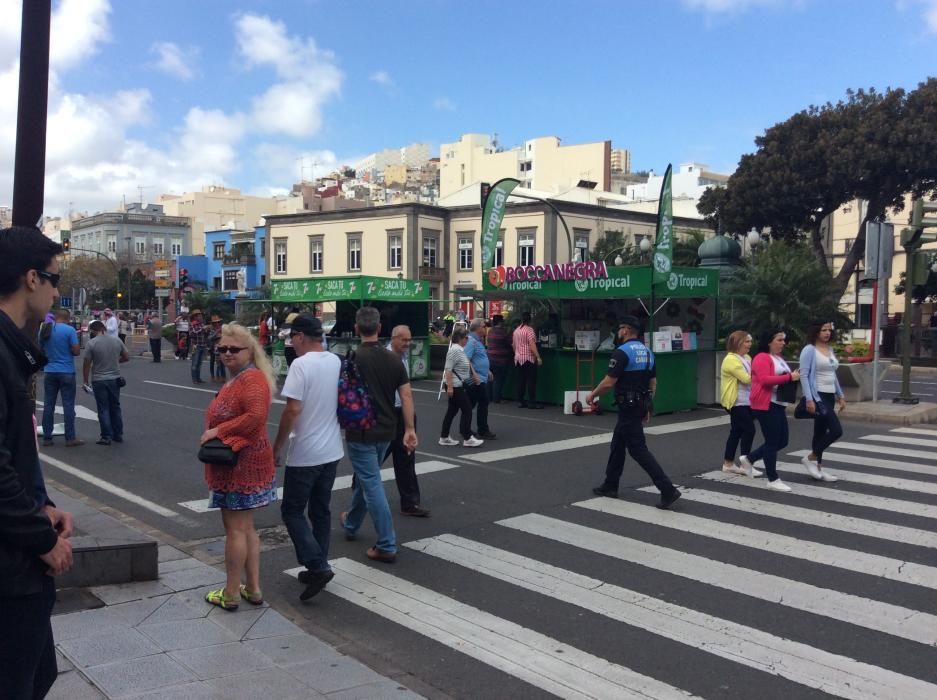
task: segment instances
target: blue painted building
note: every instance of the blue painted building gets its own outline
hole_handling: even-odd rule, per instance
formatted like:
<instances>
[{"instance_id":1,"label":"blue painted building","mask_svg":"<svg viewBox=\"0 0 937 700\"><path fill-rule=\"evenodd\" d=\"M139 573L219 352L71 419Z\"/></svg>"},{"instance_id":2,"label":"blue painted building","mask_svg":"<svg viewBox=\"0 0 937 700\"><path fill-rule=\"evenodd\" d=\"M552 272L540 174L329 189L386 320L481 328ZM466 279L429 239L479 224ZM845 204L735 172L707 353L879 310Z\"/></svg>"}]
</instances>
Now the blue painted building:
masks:
<instances>
[{"instance_id":1,"label":"blue painted building","mask_svg":"<svg viewBox=\"0 0 937 700\"><path fill-rule=\"evenodd\" d=\"M246 290L249 297L258 298L262 296L260 289L267 282L266 249L267 226L257 226L250 230L244 231L229 229L206 231L205 235L206 285L209 290L222 292L234 300L238 293L237 275L239 270L244 270L246 278Z\"/></svg>"}]
</instances>

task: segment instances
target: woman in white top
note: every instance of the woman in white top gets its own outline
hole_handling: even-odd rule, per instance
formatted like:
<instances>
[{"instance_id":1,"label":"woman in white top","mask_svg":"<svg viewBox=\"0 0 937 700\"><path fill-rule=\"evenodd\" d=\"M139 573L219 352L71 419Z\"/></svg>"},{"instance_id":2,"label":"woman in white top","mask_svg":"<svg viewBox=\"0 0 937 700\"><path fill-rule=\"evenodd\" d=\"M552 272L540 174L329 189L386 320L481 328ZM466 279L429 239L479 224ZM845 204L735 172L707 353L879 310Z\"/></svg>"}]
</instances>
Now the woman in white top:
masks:
<instances>
[{"instance_id":1,"label":"woman in white top","mask_svg":"<svg viewBox=\"0 0 937 700\"><path fill-rule=\"evenodd\" d=\"M809 329L805 345L800 355L801 384L807 412L814 416L814 430L812 442L812 452L801 460L808 474L814 479L832 482L838 479L822 469L822 456L824 451L844 434L835 409L844 410L846 401L835 373L839 364L830 344L834 329L832 322L814 322Z\"/></svg>"},{"instance_id":2,"label":"woman in white top","mask_svg":"<svg viewBox=\"0 0 937 700\"><path fill-rule=\"evenodd\" d=\"M454 446L459 444L457 440L452 439L449 434L452 422L456 414L461 410L460 427L464 447L479 447L484 441L473 436L471 431L472 415L472 406L466 388L469 383L474 382L476 376L463 349L468 341L468 331L463 327L457 327L452 331L450 348L446 357L445 372L446 391L449 397L448 408L443 421L439 443L443 446Z\"/></svg>"}]
</instances>

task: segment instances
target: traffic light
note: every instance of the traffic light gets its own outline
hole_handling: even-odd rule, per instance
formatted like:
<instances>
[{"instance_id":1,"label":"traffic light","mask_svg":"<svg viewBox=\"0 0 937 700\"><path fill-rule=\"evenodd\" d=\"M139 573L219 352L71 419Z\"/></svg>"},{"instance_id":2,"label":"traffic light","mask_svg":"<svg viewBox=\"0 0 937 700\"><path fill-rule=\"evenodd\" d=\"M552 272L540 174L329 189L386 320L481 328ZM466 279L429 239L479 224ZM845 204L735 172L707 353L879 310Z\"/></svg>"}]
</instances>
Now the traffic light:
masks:
<instances>
[{"instance_id":1,"label":"traffic light","mask_svg":"<svg viewBox=\"0 0 937 700\"><path fill-rule=\"evenodd\" d=\"M926 231L926 229L931 228L937 229L937 201L925 201L920 198L916 198L913 205L911 226L913 230L920 231L920 239L924 242L933 242L937 241L937 230L933 231Z\"/></svg>"},{"instance_id":2,"label":"traffic light","mask_svg":"<svg viewBox=\"0 0 937 700\"><path fill-rule=\"evenodd\" d=\"M120 291L119 290L116 294L117 299L122 299L123 297L123 293Z\"/></svg>"},{"instance_id":3,"label":"traffic light","mask_svg":"<svg viewBox=\"0 0 937 700\"><path fill-rule=\"evenodd\" d=\"M70 251L70 239L66 238L62 241L62 243L63 249L66 254Z\"/></svg>"}]
</instances>

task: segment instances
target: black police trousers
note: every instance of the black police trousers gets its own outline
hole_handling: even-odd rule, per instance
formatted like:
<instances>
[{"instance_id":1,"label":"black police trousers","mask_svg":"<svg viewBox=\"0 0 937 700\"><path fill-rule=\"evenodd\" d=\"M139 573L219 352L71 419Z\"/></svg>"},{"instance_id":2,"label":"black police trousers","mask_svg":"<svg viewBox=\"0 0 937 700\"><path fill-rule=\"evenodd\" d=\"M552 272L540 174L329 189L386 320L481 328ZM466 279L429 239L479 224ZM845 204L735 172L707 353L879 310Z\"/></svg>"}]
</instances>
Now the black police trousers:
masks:
<instances>
[{"instance_id":1,"label":"black police trousers","mask_svg":"<svg viewBox=\"0 0 937 700\"><path fill-rule=\"evenodd\" d=\"M662 495L670 495L674 490L674 486L647 447L643 427L643 417L632 410L619 410L618 417L611 444L604 485L609 488L617 490L623 471L627 452L648 475Z\"/></svg>"}]
</instances>

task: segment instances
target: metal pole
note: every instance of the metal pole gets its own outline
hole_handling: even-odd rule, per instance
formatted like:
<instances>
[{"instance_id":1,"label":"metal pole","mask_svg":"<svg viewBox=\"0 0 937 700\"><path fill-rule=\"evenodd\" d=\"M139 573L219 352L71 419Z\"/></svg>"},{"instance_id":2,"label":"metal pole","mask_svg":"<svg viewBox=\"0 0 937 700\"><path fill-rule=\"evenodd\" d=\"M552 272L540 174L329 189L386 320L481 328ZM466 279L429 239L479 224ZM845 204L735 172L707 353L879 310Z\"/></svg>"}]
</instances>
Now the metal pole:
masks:
<instances>
[{"instance_id":1,"label":"metal pole","mask_svg":"<svg viewBox=\"0 0 937 700\"><path fill-rule=\"evenodd\" d=\"M905 246L906 256L906 267L904 301L904 309L902 321L902 383L900 395L894 399L892 403L913 404L919 403L919 399L911 395L910 384L911 367L910 362L911 328L912 296L912 261L915 248L915 242Z\"/></svg>"},{"instance_id":2,"label":"metal pole","mask_svg":"<svg viewBox=\"0 0 937 700\"><path fill-rule=\"evenodd\" d=\"M12 210L12 225L36 226L43 213L48 97L49 57L51 10L51 0L30 0L22 4L20 64Z\"/></svg>"},{"instance_id":3,"label":"metal pole","mask_svg":"<svg viewBox=\"0 0 937 700\"><path fill-rule=\"evenodd\" d=\"M873 404L878 401L879 387L878 379L879 365L879 344L878 340L880 312L879 283L879 279L873 280L873 298L872 321L871 341L873 349ZM879 271L876 271L877 275L881 269L881 262L879 262Z\"/></svg>"}]
</instances>

